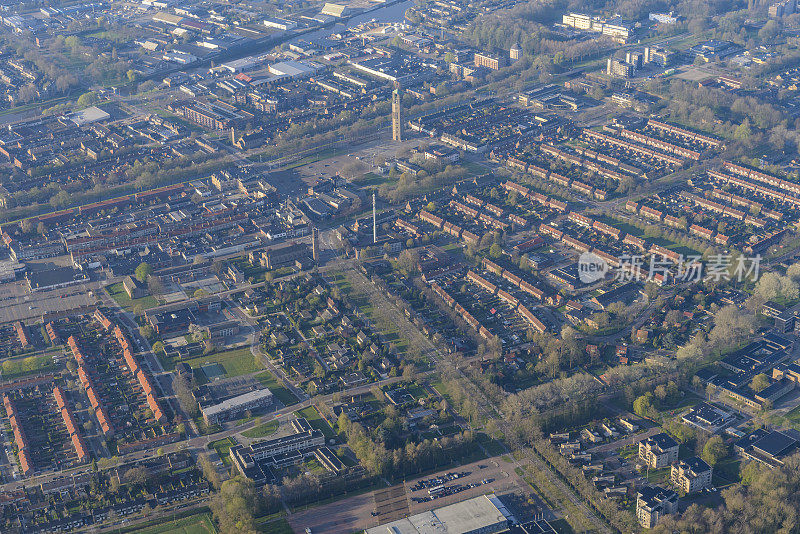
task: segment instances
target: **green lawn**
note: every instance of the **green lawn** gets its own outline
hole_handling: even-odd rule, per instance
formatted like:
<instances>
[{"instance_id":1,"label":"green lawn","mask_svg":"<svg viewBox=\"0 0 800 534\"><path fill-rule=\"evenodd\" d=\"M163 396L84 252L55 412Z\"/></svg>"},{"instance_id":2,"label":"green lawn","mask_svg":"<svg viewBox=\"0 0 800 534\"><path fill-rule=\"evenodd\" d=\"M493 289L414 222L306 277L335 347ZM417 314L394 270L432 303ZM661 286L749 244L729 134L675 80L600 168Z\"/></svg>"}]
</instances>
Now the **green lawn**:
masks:
<instances>
[{"instance_id":1,"label":"green lawn","mask_svg":"<svg viewBox=\"0 0 800 534\"><path fill-rule=\"evenodd\" d=\"M272 421L258 425L246 431L242 432L242 435L249 438L260 438L268 436L275 433L277 431L279 424L277 420Z\"/></svg>"},{"instance_id":2,"label":"green lawn","mask_svg":"<svg viewBox=\"0 0 800 534\"><path fill-rule=\"evenodd\" d=\"M24 357L6 360L0 366L0 370L3 379L9 380L32 374L47 372L55 369L56 365L53 360L52 354L45 354L43 355Z\"/></svg>"},{"instance_id":3,"label":"green lawn","mask_svg":"<svg viewBox=\"0 0 800 534\"><path fill-rule=\"evenodd\" d=\"M232 462L229 455L230 448L235 444L231 438L224 438L219 440L209 443L208 447L215 450L219 456L225 466L230 466Z\"/></svg>"},{"instance_id":4,"label":"green lawn","mask_svg":"<svg viewBox=\"0 0 800 534\"><path fill-rule=\"evenodd\" d=\"M270 371L265 371L255 376L264 386L270 389L275 397L282 402L285 406L289 406L293 404L297 403L297 399L289 389L279 383Z\"/></svg>"},{"instance_id":5,"label":"green lawn","mask_svg":"<svg viewBox=\"0 0 800 534\"><path fill-rule=\"evenodd\" d=\"M134 534L216 534L217 530L208 512L205 512L173 521L161 522L158 524L142 528L134 531Z\"/></svg>"},{"instance_id":6,"label":"green lawn","mask_svg":"<svg viewBox=\"0 0 800 534\"><path fill-rule=\"evenodd\" d=\"M294 534L294 532L286 519L282 517L275 520L263 523L258 526L259 531L268 534Z\"/></svg>"},{"instance_id":7,"label":"green lawn","mask_svg":"<svg viewBox=\"0 0 800 534\"><path fill-rule=\"evenodd\" d=\"M150 295L136 299L131 299L125 291L121 282L107 286L105 288L109 295L121 306L131 312L137 304L142 306L142 308L146 309L154 307L158 305L156 298Z\"/></svg>"},{"instance_id":8,"label":"green lawn","mask_svg":"<svg viewBox=\"0 0 800 534\"><path fill-rule=\"evenodd\" d=\"M785 414L785 417L790 421L795 424L800 424L800 405L799 405L793 409Z\"/></svg>"},{"instance_id":9,"label":"green lawn","mask_svg":"<svg viewBox=\"0 0 800 534\"><path fill-rule=\"evenodd\" d=\"M315 407L310 406L294 413L299 417L304 417L308 421L312 428L319 430L325 435L326 439L335 438L336 434L327 422L319 413Z\"/></svg>"},{"instance_id":10,"label":"green lawn","mask_svg":"<svg viewBox=\"0 0 800 534\"><path fill-rule=\"evenodd\" d=\"M448 403L453 404L453 401L450 395L448 390L442 381L437 379L430 382L430 384L444 399L448 401Z\"/></svg>"},{"instance_id":11,"label":"green lawn","mask_svg":"<svg viewBox=\"0 0 800 534\"><path fill-rule=\"evenodd\" d=\"M506 449L503 446L500 442L492 438L484 433L478 433L477 438L486 451L490 456L495 456L504 453Z\"/></svg>"},{"instance_id":12,"label":"green lawn","mask_svg":"<svg viewBox=\"0 0 800 534\"><path fill-rule=\"evenodd\" d=\"M203 356L185 361L191 368L195 369L200 368L207 364L214 363L220 364L225 370L226 377L234 377L262 370L262 365L256 359L251 352L249 347L242 348Z\"/></svg>"}]
</instances>

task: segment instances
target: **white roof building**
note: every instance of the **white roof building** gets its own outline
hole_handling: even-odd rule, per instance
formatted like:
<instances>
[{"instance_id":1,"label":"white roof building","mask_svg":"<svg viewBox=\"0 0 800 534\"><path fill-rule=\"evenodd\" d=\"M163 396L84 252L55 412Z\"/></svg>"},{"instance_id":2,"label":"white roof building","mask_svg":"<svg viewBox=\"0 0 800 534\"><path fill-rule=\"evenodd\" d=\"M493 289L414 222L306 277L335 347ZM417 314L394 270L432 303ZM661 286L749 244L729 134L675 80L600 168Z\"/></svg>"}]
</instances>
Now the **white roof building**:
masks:
<instances>
[{"instance_id":1,"label":"white roof building","mask_svg":"<svg viewBox=\"0 0 800 534\"><path fill-rule=\"evenodd\" d=\"M89 124L100 121L109 119L111 115L94 105L83 110L73 113L68 116L69 119L78 126Z\"/></svg>"},{"instance_id":2,"label":"white roof building","mask_svg":"<svg viewBox=\"0 0 800 534\"><path fill-rule=\"evenodd\" d=\"M276 76L282 76L294 78L301 78L311 76L319 70L321 66L312 62L298 61L286 61L269 65L269 72Z\"/></svg>"},{"instance_id":3,"label":"white roof building","mask_svg":"<svg viewBox=\"0 0 800 534\"><path fill-rule=\"evenodd\" d=\"M494 494L481 496L433 510L413 515L409 517L367 529L365 534L440 534L444 533L457 534L490 534L507 530L510 522L515 523L516 519L501 501Z\"/></svg>"}]
</instances>

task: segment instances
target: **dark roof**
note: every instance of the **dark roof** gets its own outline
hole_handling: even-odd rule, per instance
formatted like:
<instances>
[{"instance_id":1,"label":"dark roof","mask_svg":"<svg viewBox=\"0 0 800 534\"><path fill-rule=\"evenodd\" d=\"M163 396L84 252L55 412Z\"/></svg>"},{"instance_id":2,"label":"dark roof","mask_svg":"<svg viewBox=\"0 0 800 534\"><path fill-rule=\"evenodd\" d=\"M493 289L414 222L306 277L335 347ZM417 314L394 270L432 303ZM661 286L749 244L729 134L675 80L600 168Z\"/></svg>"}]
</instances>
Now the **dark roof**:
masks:
<instances>
[{"instance_id":1,"label":"dark roof","mask_svg":"<svg viewBox=\"0 0 800 534\"><path fill-rule=\"evenodd\" d=\"M786 389L788 385L784 380L779 380L774 382L756 394L756 397L762 399L776 399L783 395L781 394L786 394Z\"/></svg>"},{"instance_id":2,"label":"dark roof","mask_svg":"<svg viewBox=\"0 0 800 534\"><path fill-rule=\"evenodd\" d=\"M751 433L743 437L734 443L734 448L747 449L751 445L761 439L765 436L769 434L769 431L763 429L758 429Z\"/></svg>"},{"instance_id":3,"label":"dark roof","mask_svg":"<svg viewBox=\"0 0 800 534\"><path fill-rule=\"evenodd\" d=\"M681 461L680 463L684 468L688 468L695 474L704 473L702 472L710 471L711 467L703 460L696 456Z\"/></svg>"},{"instance_id":4,"label":"dark roof","mask_svg":"<svg viewBox=\"0 0 800 534\"><path fill-rule=\"evenodd\" d=\"M710 367L706 367L697 371L695 374L701 381L707 382L717 376L717 373L713 371Z\"/></svg>"},{"instance_id":5,"label":"dark roof","mask_svg":"<svg viewBox=\"0 0 800 534\"><path fill-rule=\"evenodd\" d=\"M778 431L772 431L752 444L753 448L771 457L775 458L783 455L789 452L796 447L800 443L797 439Z\"/></svg>"},{"instance_id":6,"label":"dark roof","mask_svg":"<svg viewBox=\"0 0 800 534\"><path fill-rule=\"evenodd\" d=\"M726 418L722 411L705 402L701 402L692 409L686 416L686 418L710 425L715 426L722 424Z\"/></svg>"},{"instance_id":7,"label":"dark roof","mask_svg":"<svg viewBox=\"0 0 800 534\"><path fill-rule=\"evenodd\" d=\"M674 491L656 486L644 486L639 489L638 494L639 498L643 500L649 507L654 507L667 500L673 500L677 501L678 494Z\"/></svg>"},{"instance_id":8,"label":"dark roof","mask_svg":"<svg viewBox=\"0 0 800 534\"><path fill-rule=\"evenodd\" d=\"M723 359L721 363L733 369L738 372L745 372L758 368L759 362L748 356L743 354L733 354Z\"/></svg>"},{"instance_id":9,"label":"dark roof","mask_svg":"<svg viewBox=\"0 0 800 534\"><path fill-rule=\"evenodd\" d=\"M663 433L656 434L645 440L644 441L656 446L662 450L664 450L678 446L678 443L671 437L667 434L662 432Z\"/></svg>"},{"instance_id":10,"label":"dark roof","mask_svg":"<svg viewBox=\"0 0 800 534\"><path fill-rule=\"evenodd\" d=\"M772 348L785 350L792 346L792 341L785 337L774 332L769 332L763 336L766 345Z\"/></svg>"}]
</instances>

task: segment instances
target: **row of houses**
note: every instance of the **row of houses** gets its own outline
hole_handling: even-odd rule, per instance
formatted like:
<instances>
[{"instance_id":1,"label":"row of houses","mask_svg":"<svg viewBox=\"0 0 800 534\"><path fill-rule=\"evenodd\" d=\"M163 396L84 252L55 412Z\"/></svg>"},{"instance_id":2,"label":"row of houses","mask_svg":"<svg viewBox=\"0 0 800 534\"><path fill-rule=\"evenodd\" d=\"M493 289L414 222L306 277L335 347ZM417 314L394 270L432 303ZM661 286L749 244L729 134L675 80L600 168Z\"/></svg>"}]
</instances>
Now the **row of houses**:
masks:
<instances>
[{"instance_id":1,"label":"row of houses","mask_svg":"<svg viewBox=\"0 0 800 534\"><path fill-rule=\"evenodd\" d=\"M3 402L7 417L9 420L14 438L14 443L17 448L17 454L19 462L19 466L25 476L32 471L31 452L27 437L18 419L18 415L13 402L8 394L3 394Z\"/></svg>"},{"instance_id":2,"label":"row of houses","mask_svg":"<svg viewBox=\"0 0 800 534\"><path fill-rule=\"evenodd\" d=\"M53 391L57 406L60 411L69 436L76 453L78 460L82 462L88 459L84 441L78 430L74 416L66 403L63 390L60 386L56 385Z\"/></svg>"},{"instance_id":3,"label":"row of houses","mask_svg":"<svg viewBox=\"0 0 800 534\"><path fill-rule=\"evenodd\" d=\"M449 307L455 310L458 315L485 340L491 339L493 337L490 331L486 328L470 313L450 295L436 282L431 282L431 288L445 303Z\"/></svg>"},{"instance_id":4,"label":"row of houses","mask_svg":"<svg viewBox=\"0 0 800 534\"><path fill-rule=\"evenodd\" d=\"M527 324L540 333L544 333L547 329L544 323L539 319L515 297L509 293L493 284L475 272L471 270L467 272L467 280L477 285L491 294L496 296L511 307L513 311L519 315Z\"/></svg>"},{"instance_id":5,"label":"row of houses","mask_svg":"<svg viewBox=\"0 0 800 534\"><path fill-rule=\"evenodd\" d=\"M95 386L90 376L86 370L86 360L76 339L74 336L69 336L67 342L78 365L77 371L81 384L85 391L102 431L105 436L112 436L114 432L107 410L98 397Z\"/></svg>"},{"instance_id":6,"label":"row of houses","mask_svg":"<svg viewBox=\"0 0 800 534\"><path fill-rule=\"evenodd\" d=\"M668 215L660 210L632 201L628 201L625 206L626 210L639 215L665 224L669 226L683 230L687 230L685 224L678 218L672 215ZM695 224L691 224L688 229L689 233L714 242L720 245L727 246L730 241L730 237L711 229ZM678 255L673 253L677 262ZM725 212L724 206L719 207Z\"/></svg>"},{"instance_id":7,"label":"row of houses","mask_svg":"<svg viewBox=\"0 0 800 534\"><path fill-rule=\"evenodd\" d=\"M668 154L672 154L677 157L697 161L701 158L701 153L696 151L667 142L657 138L652 137L637 131L621 128L613 128L608 131L615 133L621 137L635 141L643 145L659 150Z\"/></svg>"},{"instance_id":8,"label":"row of houses","mask_svg":"<svg viewBox=\"0 0 800 534\"><path fill-rule=\"evenodd\" d=\"M768 209L761 203L714 187L711 191L711 196L718 199L729 203L733 205L744 207L751 211L755 211L766 217L779 221L783 219L783 214L777 211Z\"/></svg>"},{"instance_id":9,"label":"row of houses","mask_svg":"<svg viewBox=\"0 0 800 534\"><path fill-rule=\"evenodd\" d=\"M115 337L123 352L123 356L128 366L128 372L136 378L142 388L148 407L151 411L155 420L159 423L165 422L166 418L158 402L155 390L153 388L149 377L138 364L132 352L132 346L128 340L127 337L119 326L115 325L113 330Z\"/></svg>"},{"instance_id":10,"label":"row of houses","mask_svg":"<svg viewBox=\"0 0 800 534\"><path fill-rule=\"evenodd\" d=\"M583 139L598 143L602 145L610 145L624 150L628 152L632 152L644 157L655 160L663 164L675 166L679 166L683 164L685 158L661 152L657 150L652 150L637 143L633 143L610 134L584 128L581 136ZM616 134L621 131L610 127L606 127L610 128L610 132Z\"/></svg>"},{"instance_id":11,"label":"row of houses","mask_svg":"<svg viewBox=\"0 0 800 534\"><path fill-rule=\"evenodd\" d=\"M649 119L648 123L648 127L661 131L673 136L678 137L687 142L697 143L707 147L715 149L723 147L722 141L713 137L695 132L673 125L653 119Z\"/></svg>"},{"instance_id":12,"label":"row of houses","mask_svg":"<svg viewBox=\"0 0 800 534\"><path fill-rule=\"evenodd\" d=\"M730 217L734 219L757 228L763 228L768 224L765 220L748 214L741 210L728 206L719 203L687 192L682 192L681 196L696 205L724 216Z\"/></svg>"},{"instance_id":13,"label":"row of houses","mask_svg":"<svg viewBox=\"0 0 800 534\"><path fill-rule=\"evenodd\" d=\"M599 200L606 200L608 196L608 192L600 188L597 188L578 180L574 180L562 175L540 167L516 157L509 157L506 161L506 165L512 168L553 182L560 186L573 189L573 190L586 196L595 198ZM566 211L566 204L556 201L548 200L547 205L559 211ZM559 204L564 204L564 209L559 209ZM552 202L558 203L554 206ZM537 195L539 193L534 193L533 196ZM531 199L538 200L536 197Z\"/></svg>"},{"instance_id":14,"label":"row of houses","mask_svg":"<svg viewBox=\"0 0 800 534\"><path fill-rule=\"evenodd\" d=\"M418 215L420 219L428 223L458 239L461 239L469 244L477 245L480 241L480 237L472 232L463 229L459 226L449 222L425 210L421 210Z\"/></svg>"},{"instance_id":15,"label":"row of houses","mask_svg":"<svg viewBox=\"0 0 800 534\"><path fill-rule=\"evenodd\" d=\"M596 173L602 176L620 181L624 179L626 175L603 166L586 156L587 152L599 156L603 156L596 152L589 150L581 150L577 156L549 144L546 144L541 147L541 151L553 157ZM617 161L616 166L625 165L614 158L609 158Z\"/></svg>"},{"instance_id":16,"label":"row of houses","mask_svg":"<svg viewBox=\"0 0 800 534\"><path fill-rule=\"evenodd\" d=\"M793 191L787 190L778 190L751 182L748 178L733 176L713 169L706 172L708 176L718 183L734 185L752 193L754 193L775 202L786 204L794 208L800 208L800 198L793 196Z\"/></svg>"}]
</instances>

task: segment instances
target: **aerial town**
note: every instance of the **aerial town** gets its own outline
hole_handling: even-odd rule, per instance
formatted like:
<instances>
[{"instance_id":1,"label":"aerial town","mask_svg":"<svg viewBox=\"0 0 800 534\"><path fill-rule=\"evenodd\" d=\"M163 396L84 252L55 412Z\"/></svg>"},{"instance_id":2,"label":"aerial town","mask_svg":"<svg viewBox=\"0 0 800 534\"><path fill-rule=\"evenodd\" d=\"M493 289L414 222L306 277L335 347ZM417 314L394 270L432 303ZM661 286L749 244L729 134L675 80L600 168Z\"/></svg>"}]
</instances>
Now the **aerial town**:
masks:
<instances>
[{"instance_id":1,"label":"aerial town","mask_svg":"<svg viewBox=\"0 0 800 534\"><path fill-rule=\"evenodd\" d=\"M605 534L703 532L786 533L800 530L800 114L800 0L352 0L346 1L0 0L0 533L236 534Z\"/></svg>"}]
</instances>

